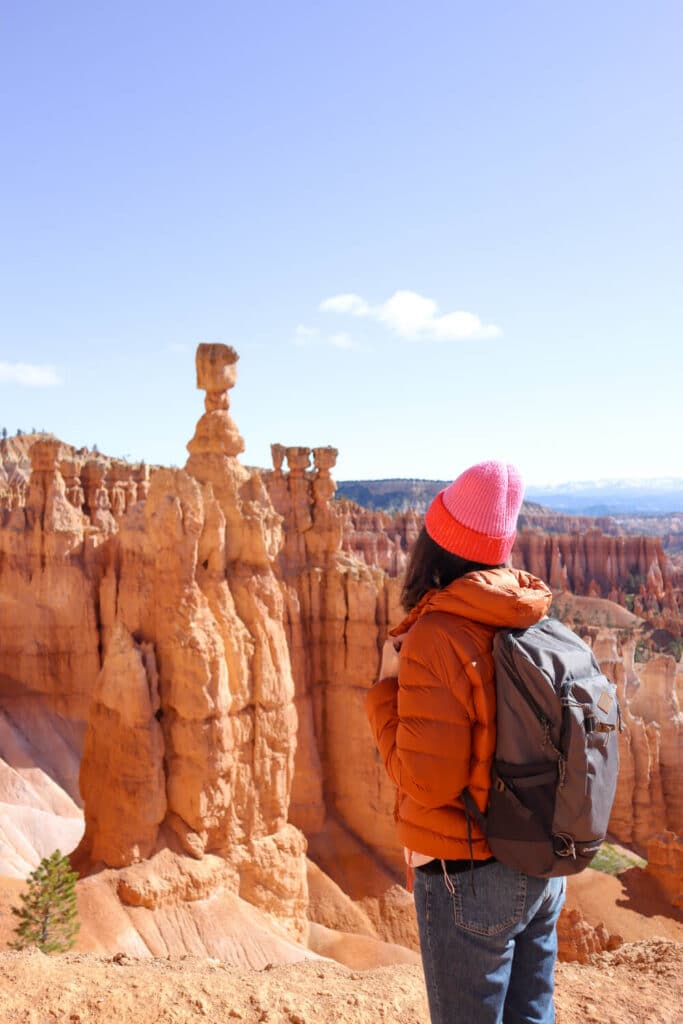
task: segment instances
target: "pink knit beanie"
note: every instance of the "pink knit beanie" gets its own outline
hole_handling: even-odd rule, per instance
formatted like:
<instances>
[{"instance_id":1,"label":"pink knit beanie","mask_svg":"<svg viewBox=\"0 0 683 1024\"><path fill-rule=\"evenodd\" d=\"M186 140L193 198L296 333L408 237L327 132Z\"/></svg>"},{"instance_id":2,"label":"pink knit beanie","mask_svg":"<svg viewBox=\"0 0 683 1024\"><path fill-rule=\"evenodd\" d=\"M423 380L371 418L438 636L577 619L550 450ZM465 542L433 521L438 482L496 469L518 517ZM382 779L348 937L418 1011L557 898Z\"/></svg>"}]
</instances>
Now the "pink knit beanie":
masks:
<instances>
[{"instance_id":1,"label":"pink knit beanie","mask_svg":"<svg viewBox=\"0 0 683 1024\"><path fill-rule=\"evenodd\" d=\"M451 484L437 495L429 506L425 518L425 528L430 537L445 550L464 559L489 565L497 565L506 561L510 554L516 535L516 523L523 496L523 483L518 470L512 465L496 461L486 461L467 469Z\"/></svg>"}]
</instances>

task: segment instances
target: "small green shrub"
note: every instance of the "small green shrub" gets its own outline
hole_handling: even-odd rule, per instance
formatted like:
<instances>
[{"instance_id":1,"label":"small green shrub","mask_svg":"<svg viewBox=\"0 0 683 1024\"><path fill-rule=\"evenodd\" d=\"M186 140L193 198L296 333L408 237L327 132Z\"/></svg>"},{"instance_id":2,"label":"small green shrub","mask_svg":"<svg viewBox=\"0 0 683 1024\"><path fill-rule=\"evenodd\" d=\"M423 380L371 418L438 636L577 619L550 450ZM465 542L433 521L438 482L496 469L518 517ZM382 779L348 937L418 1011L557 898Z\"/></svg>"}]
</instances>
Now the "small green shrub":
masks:
<instances>
[{"instance_id":1,"label":"small green shrub","mask_svg":"<svg viewBox=\"0 0 683 1024\"><path fill-rule=\"evenodd\" d=\"M649 660L651 652L647 644L644 640L641 639L637 641L634 654L634 661L637 663L643 663Z\"/></svg>"},{"instance_id":2,"label":"small green shrub","mask_svg":"<svg viewBox=\"0 0 683 1024\"><path fill-rule=\"evenodd\" d=\"M603 843L599 851L590 863L591 868L600 872L615 876L635 866L644 867L647 862L634 853L621 851L608 843Z\"/></svg>"},{"instance_id":3,"label":"small green shrub","mask_svg":"<svg viewBox=\"0 0 683 1024\"><path fill-rule=\"evenodd\" d=\"M39 865L28 877L28 888L21 896L21 907L11 907L12 913L19 921L15 929L16 940L10 944L10 948L20 950L33 945L37 946L43 953L63 952L73 947L80 926L77 920L76 883L77 873L71 871L69 860L56 849L49 857L42 859Z\"/></svg>"},{"instance_id":4,"label":"small green shrub","mask_svg":"<svg viewBox=\"0 0 683 1024\"><path fill-rule=\"evenodd\" d=\"M677 662L681 661L681 658L683 654L683 638L676 638L669 643L667 652L674 657Z\"/></svg>"}]
</instances>

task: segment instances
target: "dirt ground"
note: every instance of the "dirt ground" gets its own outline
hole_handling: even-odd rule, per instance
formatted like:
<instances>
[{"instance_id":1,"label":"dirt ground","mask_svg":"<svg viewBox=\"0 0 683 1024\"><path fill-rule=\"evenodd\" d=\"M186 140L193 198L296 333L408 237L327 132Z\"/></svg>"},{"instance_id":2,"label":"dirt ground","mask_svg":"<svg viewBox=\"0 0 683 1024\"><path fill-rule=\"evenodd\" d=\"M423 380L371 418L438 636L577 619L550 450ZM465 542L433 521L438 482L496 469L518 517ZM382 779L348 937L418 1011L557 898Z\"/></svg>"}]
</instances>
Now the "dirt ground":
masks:
<instances>
[{"instance_id":1,"label":"dirt ground","mask_svg":"<svg viewBox=\"0 0 683 1024\"><path fill-rule=\"evenodd\" d=\"M250 971L224 966L220 961L195 958L136 960L118 954L111 958L90 954L69 954L47 957L36 950L0 953L0 1021L4 1024L212 1024L372 1024L429 1024L420 966L409 964L358 972L327 961L310 961ZM664 940L648 940L596 957L588 965L560 964L557 971L557 1024L679 1024L683 1018L683 946Z\"/></svg>"},{"instance_id":2,"label":"dirt ground","mask_svg":"<svg viewBox=\"0 0 683 1024\"><path fill-rule=\"evenodd\" d=\"M653 938L663 938L683 943L683 912L673 907L660 891L656 883L643 871L636 868L624 872L616 877L588 869L569 879L566 905L568 909L579 909L588 923L593 926L603 923L610 934L620 935L627 943ZM683 1009L681 1015L681 1024L683 1020Z\"/></svg>"}]
</instances>

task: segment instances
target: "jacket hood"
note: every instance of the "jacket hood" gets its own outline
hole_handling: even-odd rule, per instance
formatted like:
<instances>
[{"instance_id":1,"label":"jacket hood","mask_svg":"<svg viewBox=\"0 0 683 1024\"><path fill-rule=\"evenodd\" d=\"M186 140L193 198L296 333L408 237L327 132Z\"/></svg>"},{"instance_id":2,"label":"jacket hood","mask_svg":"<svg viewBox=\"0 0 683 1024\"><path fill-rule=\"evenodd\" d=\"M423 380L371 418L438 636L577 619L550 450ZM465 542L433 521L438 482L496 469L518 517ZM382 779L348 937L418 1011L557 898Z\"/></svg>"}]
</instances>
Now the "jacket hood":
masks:
<instances>
[{"instance_id":1,"label":"jacket hood","mask_svg":"<svg viewBox=\"0 0 683 1024\"><path fill-rule=\"evenodd\" d=\"M469 573L443 588L429 591L413 609L398 627L391 631L392 636L402 635L423 615L433 612L443 612L498 628L524 629L539 621L547 612L552 601L552 593L542 580L521 570L504 567Z\"/></svg>"}]
</instances>

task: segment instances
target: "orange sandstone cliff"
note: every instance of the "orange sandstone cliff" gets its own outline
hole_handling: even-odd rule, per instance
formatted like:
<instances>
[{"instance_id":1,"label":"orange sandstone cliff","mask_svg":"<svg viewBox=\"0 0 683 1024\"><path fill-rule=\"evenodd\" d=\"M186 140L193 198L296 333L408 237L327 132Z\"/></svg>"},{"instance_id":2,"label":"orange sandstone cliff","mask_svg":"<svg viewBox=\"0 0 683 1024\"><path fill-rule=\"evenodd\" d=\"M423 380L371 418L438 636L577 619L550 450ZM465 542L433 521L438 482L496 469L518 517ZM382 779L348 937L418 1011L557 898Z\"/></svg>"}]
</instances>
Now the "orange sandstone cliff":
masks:
<instances>
[{"instance_id":1,"label":"orange sandstone cliff","mask_svg":"<svg viewBox=\"0 0 683 1024\"><path fill-rule=\"evenodd\" d=\"M163 954L188 949L257 964L308 955L301 942L322 953L339 947L338 932L417 948L411 899L398 884L404 874L393 826L394 794L370 739L362 706L387 629L399 616L399 577L421 522L413 512L392 516L334 500L336 449L274 446L272 470L247 469L238 459L245 446L229 411L229 392L235 383L237 355L229 346L203 345L197 351L197 385L207 394L183 470L129 466L42 436L27 450L27 439L5 443L0 505L0 805L7 808L0 872L20 877L55 845L74 850L82 902L112 923L106 935L86 927L88 947ZM610 831L620 842L651 853L652 875L674 902L680 890L681 760L680 673L671 657L636 664L629 631L603 627L586 632L604 669L617 684L623 709L622 768ZM625 577L646 576L646 593L666 602L675 582L656 542L605 547L597 534L582 542L524 533L514 556L561 591L576 586L616 597ZM563 919L561 935L564 953L581 957L611 941L574 912ZM239 928L258 935L258 953L246 950Z\"/></svg>"},{"instance_id":2,"label":"orange sandstone cliff","mask_svg":"<svg viewBox=\"0 0 683 1024\"><path fill-rule=\"evenodd\" d=\"M305 936L306 881L305 838L288 820L296 734L294 690L285 625L285 601L274 567L282 539L281 524L257 471L246 470L236 459L244 445L228 411L228 392L235 380L237 354L226 346L199 346L196 383L206 392L205 412L190 443L186 470L132 471L144 480L128 479L101 460L89 458L80 465L55 439L38 440L30 449L31 471L24 504L19 497L2 512L0 579L0 649L1 707L0 754L13 778L20 779L30 753L20 748L19 737L31 737L41 769L84 807L85 833L72 859L82 874L152 863L150 878L120 876L117 891L123 904L151 909L167 904L172 893L231 891L273 914L294 939ZM32 822L17 823L14 838L29 860L43 851L28 849ZM191 861L205 861L200 882Z\"/></svg>"},{"instance_id":3,"label":"orange sandstone cliff","mask_svg":"<svg viewBox=\"0 0 683 1024\"><path fill-rule=\"evenodd\" d=\"M229 413L228 392L235 382L237 354L227 346L201 345L197 353L197 385L206 392L205 411L188 446L189 456L185 470L160 470L153 475L147 496L122 519L99 582L98 593L103 644L102 668L96 680L81 767L81 788L85 805L85 836L73 860L82 871L101 863L121 869L168 848L198 860L211 853L221 858L223 879L238 894L276 914L298 938L305 930L306 880L303 835L288 822L296 733L294 691L285 626L285 602L273 565L282 541L281 526L258 472L245 469L236 458L245 446Z\"/></svg>"}]
</instances>

